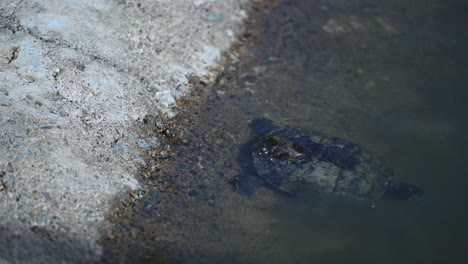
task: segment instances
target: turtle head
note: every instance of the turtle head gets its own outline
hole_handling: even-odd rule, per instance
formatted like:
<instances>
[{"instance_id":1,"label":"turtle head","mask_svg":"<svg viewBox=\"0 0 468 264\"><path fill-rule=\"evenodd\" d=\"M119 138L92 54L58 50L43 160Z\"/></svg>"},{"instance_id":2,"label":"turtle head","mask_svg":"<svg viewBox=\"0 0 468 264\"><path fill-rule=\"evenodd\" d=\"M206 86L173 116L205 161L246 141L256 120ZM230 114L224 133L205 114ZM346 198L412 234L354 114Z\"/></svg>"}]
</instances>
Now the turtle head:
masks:
<instances>
[{"instance_id":1,"label":"turtle head","mask_svg":"<svg viewBox=\"0 0 468 264\"><path fill-rule=\"evenodd\" d=\"M419 199L423 196L424 192L423 189L411 184L399 182L391 182L386 185L382 197L389 199L398 200L415 200Z\"/></svg>"},{"instance_id":2,"label":"turtle head","mask_svg":"<svg viewBox=\"0 0 468 264\"><path fill-rule=\"evenodd\" d=\"M258 136L262 136L265 135L278 127L274 125L272 121L266 118L256 118L252 120L250 124L250 127L254 133Z\"/></svg>"}]
</instances>

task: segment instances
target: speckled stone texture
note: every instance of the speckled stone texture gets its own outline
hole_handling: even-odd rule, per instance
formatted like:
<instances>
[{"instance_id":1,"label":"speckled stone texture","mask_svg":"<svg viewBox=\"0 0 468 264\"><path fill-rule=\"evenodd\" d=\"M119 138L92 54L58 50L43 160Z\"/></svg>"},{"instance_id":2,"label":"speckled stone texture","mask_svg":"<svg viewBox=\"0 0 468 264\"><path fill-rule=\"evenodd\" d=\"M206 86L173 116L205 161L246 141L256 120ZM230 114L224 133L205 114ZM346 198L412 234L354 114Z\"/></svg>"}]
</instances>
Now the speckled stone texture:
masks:
<instances>
[{"instance_id":1,"label":"speckled stone texture","mask_svg":"<svg viewBox=\"0 0 468 264\"><path fill-rule=\"evenodd\" d=\"M112 197L129 188L139 188L134 176L138 163L145 162L138 156L150 149L155 139L140 139L135 129L145 115L169 118L176 114L176 100L190 92L189 76L197 76L208 82L214 78L213 72L223 53L232 45L246 15L243 6L248 1L226 0L161 0L157 1L93 0L0 1L0 262L52 262L89 262L98 259L102 250L96 242L102 230L108 228L104 218Z\"/></svg>"}]
</instances>

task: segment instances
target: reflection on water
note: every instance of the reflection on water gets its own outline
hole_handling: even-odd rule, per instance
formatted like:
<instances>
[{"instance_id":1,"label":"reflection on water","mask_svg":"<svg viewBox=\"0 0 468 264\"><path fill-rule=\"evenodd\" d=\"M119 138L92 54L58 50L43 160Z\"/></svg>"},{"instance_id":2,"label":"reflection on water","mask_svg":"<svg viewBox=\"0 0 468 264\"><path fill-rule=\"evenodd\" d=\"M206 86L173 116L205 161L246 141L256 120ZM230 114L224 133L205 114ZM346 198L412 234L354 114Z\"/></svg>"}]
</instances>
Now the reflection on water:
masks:
<instances>
[{"instance_id":1,"label":"reflection on water","mask_svg":"<svg viewBox=\"0 0 468 264\"><path fill-rule=\"evenodd\" d=\"M468 171L466 164L468 141L467 105L468 57L467 45L468 4L464 1L411 1L395 0L381 1L361 0L337 1L333 0L301 1L289 1L263 13L258 26L264 32L254 39L255 47L240 50L240 62L230 66L202 105L195 109L185 135L187 143L171 146L175 156L165 161L171 166L153 172L147 183L158 197L150 196L129 215L124 226L130 237L124 242L128 259L179 261L186 263L433 263L466 259L465 241L468 234L467 213L463 208L467 201ZM381 200L361 203L310 193L302 194L296 199L285 199L266 189L262 189L250 198L234 193L228 182L239 172L236 156L240 146L254 136L248 128L248 121L257 116L266 116L281 124L297 126L345 138L383 155L389 167L393 167L399 180L423 186L426 194L423 200L415 202ZM182 114L180 123L186 122Z\"/></svg>"}]
</instances>

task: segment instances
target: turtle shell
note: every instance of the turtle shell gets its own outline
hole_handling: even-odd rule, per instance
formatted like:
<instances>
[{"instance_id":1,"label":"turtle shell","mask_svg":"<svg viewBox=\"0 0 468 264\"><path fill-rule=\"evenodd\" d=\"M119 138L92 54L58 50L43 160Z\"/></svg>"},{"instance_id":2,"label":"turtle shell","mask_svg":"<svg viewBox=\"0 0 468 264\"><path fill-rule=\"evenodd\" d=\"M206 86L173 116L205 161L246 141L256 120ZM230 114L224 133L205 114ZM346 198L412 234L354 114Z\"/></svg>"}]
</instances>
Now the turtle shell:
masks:
<instances>
[{"instance_id":1,"label":"turtle shell","mask_svg":"<svg viewBox=\"0 0 468 264\"><path fill-rule=\"evenodd\" d=\"M284 127L276 127L268 123L267 129L262 125L262 130L258 130L259 121L251 122L257 126L253 128L257 135L251 146L252 162L258 177L268 186L273 189L290 194L294 193L303 188L310 188L320 192L364 197L381 195L386 185L393 177L393 171L384 167L380 158L358 145L340 138L298 128Z\"/></svg>"}]
</instances>

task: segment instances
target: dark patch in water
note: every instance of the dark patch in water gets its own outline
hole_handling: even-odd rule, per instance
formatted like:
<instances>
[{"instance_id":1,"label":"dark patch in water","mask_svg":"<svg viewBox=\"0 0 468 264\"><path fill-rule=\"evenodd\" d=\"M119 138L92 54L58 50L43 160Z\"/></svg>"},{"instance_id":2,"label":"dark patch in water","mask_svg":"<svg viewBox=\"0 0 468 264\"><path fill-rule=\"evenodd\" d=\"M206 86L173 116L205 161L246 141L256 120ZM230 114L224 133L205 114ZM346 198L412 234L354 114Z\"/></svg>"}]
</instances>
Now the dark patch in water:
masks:
<instances>
[{"instance_id":1,"label":"dark patch in water","mask_svg":"<svg viewBox=\"0 0 468 264\"><path fill-rule=\"evenodd\" d=\"M185 109L172 123L164 124L171 132L169 139L179 139L155 147L154 161L142 174L141 181L148 190L144 196L130 195L118 201L119 207L109 218L116 226L115 234L103 243L109 263L113 258L127 262L212 263L425 263L467 262L468 258L465 248L468 216L462 206L466 204L468 128L466 120L468 71L466 1L349 0L345 1L298 1L292 0L271 9L257 8L260 16L251 22L251 29L244 37L252 40L238 47L239 63L231 62L219 77L215 89L199 92L200 103L185 103ZM307 192L294 199L285 199L266 189L248 197L233 192L229 180L238 176L239 184L246 193L258 184L252 176L247 179L238 173L241 169L252 170L249 151L244 148L237 157L239 147L255 137L248 125L253 117L265 116L282 124L318 131L352 141L384 155L395 170L398 180L421 183L427 193L424 199L415 203L403 203L399 201L372 201L368 203L357 203ZM356 161L352 159L357 147L337 140L336 147L323 148L302 138L314 155L323 152L323 158L346 168L354 168ZM388 190L389 196L412 197L406 185L399 184ZM270 130L266 123L254 129L258 137ZM165 137L156 132L162 143Z\"/></svg>"}]
</instances>

